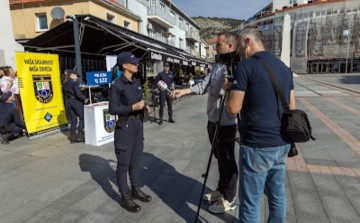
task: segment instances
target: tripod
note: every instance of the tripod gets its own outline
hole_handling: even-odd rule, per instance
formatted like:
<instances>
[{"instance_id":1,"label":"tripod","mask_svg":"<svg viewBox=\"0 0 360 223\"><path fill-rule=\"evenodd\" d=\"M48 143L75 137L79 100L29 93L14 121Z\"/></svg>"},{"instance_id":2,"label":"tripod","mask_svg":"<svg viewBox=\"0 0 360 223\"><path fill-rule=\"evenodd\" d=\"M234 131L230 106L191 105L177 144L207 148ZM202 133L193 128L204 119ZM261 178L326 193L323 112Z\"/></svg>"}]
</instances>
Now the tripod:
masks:
<instances>
[{"instance_id":1,"label":"tripod","mask_svg":"<svg viewBox=\"0 0 360 223\"><path fill-rule=\"evenodd\" d=\"M221 105L220 110L220 114L218 120L218 121L216 124L214 136L212 140L211 146L211 150L207 166L206 173L201 176L204 177L204 180L201 192L196 215L194 223L197 223L198 221L199 214L202 201L202 197L204 193L205 188L209 172L212 160L212 158L215 148L216 142L219 132L220 128L220 124L222 113L223 112L225 99L228 93L227 91L224 96L221 97L220 104Z\"/></svg>"}]
</instances>

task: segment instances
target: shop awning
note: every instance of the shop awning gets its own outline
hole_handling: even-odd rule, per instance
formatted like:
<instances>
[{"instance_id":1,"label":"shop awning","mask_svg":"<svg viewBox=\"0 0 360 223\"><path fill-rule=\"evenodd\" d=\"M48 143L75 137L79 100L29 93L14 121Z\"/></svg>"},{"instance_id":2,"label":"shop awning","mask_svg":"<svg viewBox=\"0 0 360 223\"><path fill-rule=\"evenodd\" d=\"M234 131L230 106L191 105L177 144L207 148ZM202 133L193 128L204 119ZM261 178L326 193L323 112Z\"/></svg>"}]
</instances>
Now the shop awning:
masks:
<instances>
[{"instance_id":1,"label":"shop awning","mask_svg":"<svg viewBox=\"0 0 360 223\"><path fill-rule=\"evenodd\" d=\"M183 50L173 47L144 35L132 31L123 27L118 26L114 24L91 15L85 14L87 15L76 15L75 17L79 23L80 37L79 35L81 54L84 55L92 55L96 56L115 55L122 51L131 51L135 56L139 57L163 61L185 65L190 65L190 61L194 58ZM23 44L27 51L50 52L56 52L75 53L73 25L72 21L68 21ZM206 64L206 62L197 59L198 62Z\"/></svg>"}]
</instances>

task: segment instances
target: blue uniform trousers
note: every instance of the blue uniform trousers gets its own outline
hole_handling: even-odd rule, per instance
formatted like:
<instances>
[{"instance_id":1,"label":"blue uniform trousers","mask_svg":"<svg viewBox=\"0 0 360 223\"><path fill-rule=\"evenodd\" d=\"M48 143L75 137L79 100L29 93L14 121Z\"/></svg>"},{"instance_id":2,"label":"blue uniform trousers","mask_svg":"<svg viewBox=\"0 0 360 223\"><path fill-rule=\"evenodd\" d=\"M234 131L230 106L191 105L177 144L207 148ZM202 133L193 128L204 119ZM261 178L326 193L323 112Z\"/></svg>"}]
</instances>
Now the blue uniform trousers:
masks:
<instances>
[{"instance_id":1,"label":"blue uniform trousers","mask_svg":"<svg viewBox=\"0 0 360 223\"><path fill-rule=\"evenodd\" d=\"M172 117L172 112L173 114L172 107L172 98L165 92L160 92L159 97L159 115L160 119L162 119L164 110L165 101L166 101L168 110L168 113L169 117Z\"/></svg>"},{"instance_id":2,"label":"blue uniform trousers","mask_svg":"<svg viewBox=\"0 0 360 223\"><path fill-rule=\"evenodd\" d=\"M66 105L66 112L70 121L71 124L70 129L70 133L75 133L77 128L78 131L83 131L84 129L84 104L78 100L74 99L66 99L65 103ZM77 118L79 118L79 124L77 119Z\"/></svg>"},{"instance_id":3,"label":"blue uniform trousers","mask_svg":"<svg viewBox=\"0 0 360 223\"><path fill-rule=\"evenodd\" d=\"M130 191L129 187L127 183L127 174L129 173L131 185L139 185L140 181L140 177L139 177L141 169L140 164L141 158L142 152L143 154L144 143L143 124L142 120L127 120L120 124L122 125L116 128L115 133L114 146L115 144L115 152L117 159L117 168L116 173L117 183L120 193L126 193Z\"/></svg>"}]
</instances>

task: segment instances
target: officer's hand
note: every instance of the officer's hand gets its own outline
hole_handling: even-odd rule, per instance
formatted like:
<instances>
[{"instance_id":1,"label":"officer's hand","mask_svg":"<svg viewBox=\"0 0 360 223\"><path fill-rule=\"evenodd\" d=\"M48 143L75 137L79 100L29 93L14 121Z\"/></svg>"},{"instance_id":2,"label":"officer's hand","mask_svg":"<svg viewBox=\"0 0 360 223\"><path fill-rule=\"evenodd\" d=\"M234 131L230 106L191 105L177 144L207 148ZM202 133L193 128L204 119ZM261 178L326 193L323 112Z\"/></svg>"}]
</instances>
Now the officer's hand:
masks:
<instances>
[{"instance_id":1,"label":"officer's hand","mask_svg":"<svg viewBox=\"0 0 360 223\"><path fill-rule=\"evenodd\" d=\"M145 105L145 101L143 100L140 101L132 105L132 110L134 111L138 110L142 110L143 109Z\"/></svg>"},{"instance_id":2,"label":"officer's hand","mask_svg":"<svg viewBox=\"0 0 360 223\"><path fill-rule=\"evenodd\" d=\"M149 106L145 106L145 108L144 109L146 114L150 114L151 112L151 110Z\"/></svg>"}]
</instances>

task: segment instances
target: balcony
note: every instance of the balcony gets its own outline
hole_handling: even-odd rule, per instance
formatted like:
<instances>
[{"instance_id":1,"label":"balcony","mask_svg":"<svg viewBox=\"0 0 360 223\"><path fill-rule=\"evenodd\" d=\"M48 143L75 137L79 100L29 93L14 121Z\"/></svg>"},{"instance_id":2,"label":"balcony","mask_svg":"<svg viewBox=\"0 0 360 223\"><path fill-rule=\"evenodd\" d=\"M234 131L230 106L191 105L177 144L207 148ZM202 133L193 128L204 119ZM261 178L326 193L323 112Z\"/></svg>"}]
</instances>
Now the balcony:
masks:
<instances>
[{"instance_id":1,"label":"balcony","mask_svg":"<svg viewBox=\"0 0 360 223\"><path fill-rule=\"evenodd\" d=\"M186 39L187 39L194 42L200 42L200 38L199 33L194 30L192 27L189 31L186 31Z\"/></svg>"},{"instance_id":2,"label":"balcony","mask_svg":"<svg viewBox=\"0 0 360 223\"><path fill-rule=\"evenodd\" d=\"M169 12L169 8L165 7L166 8L160 8L160 2L158 1L155 2L157 3L153 6L148 8L148 19L166 28L173 28L175 25L175 17L171 16Z\"/></svg>"},{"instance_id":3,"label":"balcony","mask_svg":"<svg viewBox=\"0 0 360 223\"><path fill-rule=\"evenodd\" d=\"M198 57L199 57L200 54L199 53L197 50L191 47L186 47L186 50L185 51L193 56Z\"/></svg>"}]
</instances>

